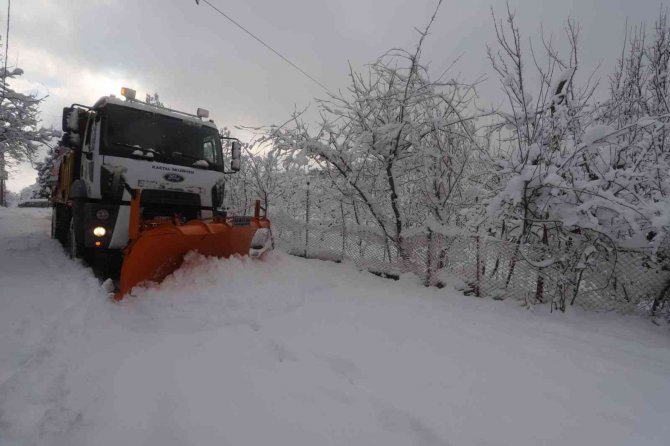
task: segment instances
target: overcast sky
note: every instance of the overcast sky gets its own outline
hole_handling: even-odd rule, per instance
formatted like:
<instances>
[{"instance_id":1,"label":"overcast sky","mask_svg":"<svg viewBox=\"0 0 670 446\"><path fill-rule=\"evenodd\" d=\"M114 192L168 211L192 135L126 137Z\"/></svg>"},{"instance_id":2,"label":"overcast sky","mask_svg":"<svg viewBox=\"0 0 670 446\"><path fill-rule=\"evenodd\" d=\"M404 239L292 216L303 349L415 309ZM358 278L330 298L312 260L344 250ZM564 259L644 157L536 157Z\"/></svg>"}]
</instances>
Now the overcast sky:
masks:
<instances>
[{"instance_id":1,"label":"overcast sky","mask_svg":"<svg viewBox=\"0 0 670 446\"><path fill-rule=\"evenodd\" d=\"M293 109L306 107L314 97L324 97L324 91L203 3L197 7L194 0L17 0L12 2L8 65L22 67L26 74L12 84L16 89L50 95L43 106L43 124L59 126L62 107L75 103L91 104L101 96L118 93L122 85L136 89L143 100L145 92L157 92L169 107L194 112L198 106L209 109L218 126L267 125L285 121ZM392 47L413 48L419 38L414 28L424 28L438 0L209 0L334 91L347 85L348 62L357 70ZM600 76L606 77L620 51L627 17L630 25L652 24L664 2L657 0L509 0L524 37L536 36L541 26L559 42L564 38L560 31L569 17L578 21L582 28L580 72L584 75L601 62ZM494 41L490 7L502 14L505 8L504 0L445 0L425 45L423 58L436 74L460 57L453 74L467 80L488 76L480 91L481 97L495 99L498 84L487 63L485 45ZM9 188L16 191L34 182L35 172L27 165L10 174ZM0 0L3 34L5 27L7 0ZM233 133L244 138L242 131Z\"/></svg>"}]
</instances>

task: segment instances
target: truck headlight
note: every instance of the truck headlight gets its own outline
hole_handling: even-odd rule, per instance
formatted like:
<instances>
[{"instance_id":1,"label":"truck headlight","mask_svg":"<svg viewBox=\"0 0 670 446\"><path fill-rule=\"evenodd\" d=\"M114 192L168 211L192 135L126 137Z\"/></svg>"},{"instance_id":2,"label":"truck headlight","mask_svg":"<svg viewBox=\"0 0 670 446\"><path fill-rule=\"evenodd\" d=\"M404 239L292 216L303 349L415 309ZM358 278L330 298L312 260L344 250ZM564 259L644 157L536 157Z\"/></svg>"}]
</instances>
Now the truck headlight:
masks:
<instances>
[{"instance_id":1,"label":"truck headlight","mask_svg":"<svg viewBox=\"0 0 670 446\"><path fill-rule=\"evenodd\" d=\"M106 230L104 227L100 226L93 228L93 234L97 237L102 237L106 234Z\"/></svg>"}]
</instances>

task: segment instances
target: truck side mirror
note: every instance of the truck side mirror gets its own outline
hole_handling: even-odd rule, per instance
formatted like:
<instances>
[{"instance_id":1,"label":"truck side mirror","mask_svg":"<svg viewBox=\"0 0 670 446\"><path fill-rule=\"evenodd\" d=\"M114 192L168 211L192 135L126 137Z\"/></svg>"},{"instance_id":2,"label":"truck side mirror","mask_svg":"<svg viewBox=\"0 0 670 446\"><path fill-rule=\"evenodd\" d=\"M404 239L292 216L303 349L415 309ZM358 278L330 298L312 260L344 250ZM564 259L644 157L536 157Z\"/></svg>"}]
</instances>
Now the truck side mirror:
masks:
<instances>
[{"instance_id":1,"label":"truck side mirror","mask_svg":"<svg viewBox=\"0 0 670 446\"><path fill-rule=\"evenodd\" d=\"M79 133L79 114L78 110L74 107L63 107L62 124L62 131L66 133Z\"/></svg>"},{"instance_id":2,"label":"truck side mirror","mask_svg":"<svg viewBox=\"0 0 670 446\"><path fill-rule=\"evenodd\" d=\"M240 170L241 159L241 143L238 141L232 141L231 160L231 171L236 172Z\"/></svg>"},{"instance_id":3,"label":"truck side mirror","mask_svg":"<svg viewBox=\"0 0 670 446\"><path fill-rule=\"evenodd\" d=\"M64 147L75 148L81 148L81 139L79 134L73 133L64 133L61 138L61 143Z\"/></svg>"}]
</instances>

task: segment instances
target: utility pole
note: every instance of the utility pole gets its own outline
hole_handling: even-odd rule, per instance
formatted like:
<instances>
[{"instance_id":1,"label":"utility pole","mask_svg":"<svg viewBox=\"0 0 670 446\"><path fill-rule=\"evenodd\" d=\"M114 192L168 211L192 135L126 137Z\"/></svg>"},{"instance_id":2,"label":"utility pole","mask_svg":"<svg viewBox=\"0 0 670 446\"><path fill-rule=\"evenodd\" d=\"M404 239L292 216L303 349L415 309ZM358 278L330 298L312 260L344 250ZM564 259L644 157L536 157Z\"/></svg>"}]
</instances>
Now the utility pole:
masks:
<instances>
[{"instance_id":1,"label":"utility pole","mask_svg":"<svg viewBox=\"0 0 670 446\"><path fill-rule=\"evenodd\" d=\"M4 152L0 152L0 206L6 206L5 191L5 181L7 178L7 172L5 171L4 158Z\"/></svg>"},{"instance_id":2,"label":"utility pole","mask_svg":"<svg viewBox=\"0 0 670 446\"><path fill-rule=\"evenodd\" d=\"M309 233L310 211L310 182L308 177L306 185L307 186L306 195L306 214L305 237L305 242L304 255L306 259L308 255L309 237Z\"/></svg>"},{"instance_id":3,"label":"utility pole","mask_svg":"<svg viewBox=\"0 0 670 446\"><path fill-rule=\"evenodd\" d=\"M4 207L5 205L5 183L4 176L3 179L0 179L0 207ZM4 175L4 169L1 173L0 171L0 176Z\"/></svg>"},{"instance_id":4,"label":"utility pole","mask_svg":"<svg viewBox=\"0 0 670 446\"><path fill-rule=\"evenodd\" d=\"M2 98L0 101L0 110L5 99L6 83L7 62L8 52L9 32L10 20L11 0L8 0L6 34L5 47L4 68L2 76ZM5 162L4 151L0 151L0 206L6 206L6 188L5 181L9 178L5 169Z\"/></svg>"}]
</instances>

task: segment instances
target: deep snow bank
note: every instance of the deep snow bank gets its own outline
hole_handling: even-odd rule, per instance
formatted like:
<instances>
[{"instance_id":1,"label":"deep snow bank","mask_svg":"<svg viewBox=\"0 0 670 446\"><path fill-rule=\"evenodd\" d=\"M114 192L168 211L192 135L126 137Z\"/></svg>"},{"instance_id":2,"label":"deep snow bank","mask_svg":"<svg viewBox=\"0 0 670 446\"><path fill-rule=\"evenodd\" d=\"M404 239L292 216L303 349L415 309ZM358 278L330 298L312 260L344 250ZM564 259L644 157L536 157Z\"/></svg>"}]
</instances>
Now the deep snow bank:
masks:
<instances>
[{"instance_id":1,"label":"deep snow bank","mask_svg":"<svg viewBox=\"0 0 670 446\"><path fill-rule=\"evenodd\" d=\"M436 444L609 444L666 444L670 434L666 416L670 411L670 336L667 328L656 327L642 320L610 314L575 313L567 315L524 311L513 303L482 300L404 282L391 282L355 270L351 266L304 260L277 254L264 263L243 259L215 260L192 255L184 267L158 287L142 290L120 304L113 303L86 267L67 260L56 243L48 238L48 212L31 210L0 210L0 444L79 445L158 444L162 445L251 444Z\"/></svg>"}]
</instances>

